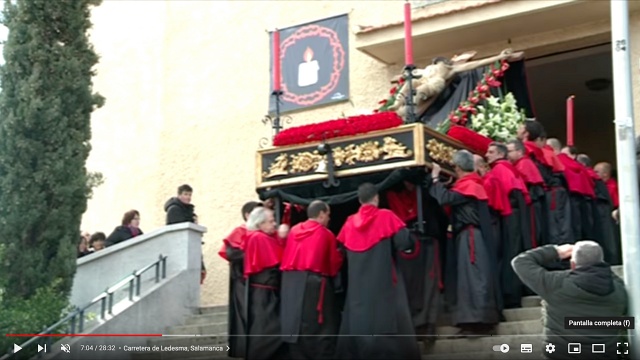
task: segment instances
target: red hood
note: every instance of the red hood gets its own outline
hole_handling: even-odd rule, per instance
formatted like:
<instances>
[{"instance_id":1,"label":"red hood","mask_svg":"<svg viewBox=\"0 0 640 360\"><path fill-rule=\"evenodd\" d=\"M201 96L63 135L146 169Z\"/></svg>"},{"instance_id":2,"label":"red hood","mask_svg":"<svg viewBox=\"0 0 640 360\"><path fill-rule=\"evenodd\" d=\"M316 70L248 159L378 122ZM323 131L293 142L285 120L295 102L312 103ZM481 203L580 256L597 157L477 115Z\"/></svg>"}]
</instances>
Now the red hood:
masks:
<instances>
[{"instance_id":1,"label":"red hood","mask_svg":"<svg viewBox=\"0 0 640 360\"><path fill-rule=\"evenodd\" d=\"M588 174L585 167L575 160L564 154L559 154L557 157L564 166L564 174L568 184L569 190L572 192L593 197L595 197L594 186L595 186L592 178Z\"/></svg>"},{"instance_id":2,"label":"red hood","mask_svg":"<svg viewBox=\"0 0 640 360\"><path fill-rule=\"evenodd\" d=\"M546 162L547 162L548 166L551 167L553 172L555 173L564 171L564 167L563 163L559 160L553 149L553 148L548 145L546 145L542 148L542 152Z\"/></svg>"},{"instance_id":3,"label":"red hood","mask_svg":"<svg viewBox=\"0 0 640 360\"><path fill-rule=\"evenodd\" d=\"M324 226L318 222L314 220L308 220L300 224L299 223L295 232L294 236L290 237L297 241L301 241L307 238L313 234L318 231L319 227L320 228Z\"/></svg>"},{"instance_id":4,"label":"red hood","mask_svg":"<svg viewBox=\"0 0 640 360\"><path fill-rule=\"evenodd\" d=\"M376 215L379 209L375 205L366 204L362 205L357 213L353 215L352 219L352 223L354 228L359 230L363 230L369 227L373 223L376 218Z\"/></svg>"},{"instance_id":5,"label":"red hood","mask_svg":"<svg viewBox=\"0 0 640 360\"><path fill-rule=\"evenodd\" d=\"M534 142L530 141L524 141L523 143L525 147L525 151L527 155L531 156L543 164L543 165L551 167L551 166L547 161L544 154L543 150L539 147Z\"/></svg>"},{"instance_id":6,"label":"red hood","mask_svg":"<svg viewBox=\"0 0 640 360\"><path fill-rule=\"evenodd\" d=\"M488 200L488 196L483 185L483 180L477 173L473 172L466 175L456 181L451 190L460 194L466 196L472 197L478 200L484 201Z\"/></svg>"}]
</instances>

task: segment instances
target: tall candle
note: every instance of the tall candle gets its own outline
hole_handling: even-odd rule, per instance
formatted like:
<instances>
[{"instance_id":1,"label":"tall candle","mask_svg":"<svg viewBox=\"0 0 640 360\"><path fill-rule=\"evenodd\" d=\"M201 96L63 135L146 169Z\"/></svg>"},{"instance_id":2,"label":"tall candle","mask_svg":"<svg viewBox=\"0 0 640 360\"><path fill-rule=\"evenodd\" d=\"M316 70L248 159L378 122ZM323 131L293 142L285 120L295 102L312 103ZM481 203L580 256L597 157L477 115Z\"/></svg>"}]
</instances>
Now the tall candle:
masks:
<instances>
[{"instance_id":1,"label":"tall candle","mask_svg":"<svg viewBox=\"0 0 640 360\"><path fill-rule=\"evenodd\" d=\"M281 71L280 48L280 35L279 30L276 29L273 33L273 87L274 91L280 91L281 87Z\"/></svg>"},{"instance_id":2,"label":"tall candle","mask_svg":"<svg viewBox=\"0 0 640 360\"><path fill-rule=\"evenodd\" d=\"M412 35L411 12L411 4L407 1L404 8L404 18L405 40L405 65L413 65L413 58Z\"/></svg>"},{"instance_id":3,"label":"tall candle","mask_svg":"<svg viewBox=\"0 0 640 360\"><path fill-rule=\"evenodd\" d=\"M567 142L567 146L574 146L574 100L575 96L571 94L571 96L567 98L566 105L566 112Z\"/></svg>"}]
</instances>

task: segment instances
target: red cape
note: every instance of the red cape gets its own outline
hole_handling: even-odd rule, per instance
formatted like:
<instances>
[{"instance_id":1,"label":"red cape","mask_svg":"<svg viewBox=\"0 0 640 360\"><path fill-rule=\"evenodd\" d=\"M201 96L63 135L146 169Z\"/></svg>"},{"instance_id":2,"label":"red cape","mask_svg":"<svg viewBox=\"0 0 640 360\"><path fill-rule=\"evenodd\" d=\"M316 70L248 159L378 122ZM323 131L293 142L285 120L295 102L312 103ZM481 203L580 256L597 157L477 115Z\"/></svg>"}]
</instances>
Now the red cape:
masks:
<instances>
[{"instance_id":1,"label":"red cape","mask_svg":"<svg viewBox=\"0 0 640 360\"><path fill-rule=\"evenodd\" d=\"M338 272L342 264L343 260L342 256L338 250L337 241L333 233L315 220L308 220L294 226L290 231L282 258L281 270L286 271L310 271L321 274L325 276L335 276Z\"/></svg>"},{"instance_id":2,"label":"red cape","mask_svg":"<svg viewBox=\"0 0 640 360\"><path fill-rule=\"evenodd\" d=\"M587 173L584 166L575 160L564 154L560 154L556 156L564 166L564 175L570 192L576 193L592 197L595 197L594 185L592 178Z\"/></svg>"},{"instance_id":3,"label":"red cape","mask_svg":"<svg viewBox=\"0 0 640 360\"><path fill-rule=\"evenodd\" d=\"M525 153L529 156L536 159L538 161L544 165L549 167L553 167L552 166L547 160L543 151L540 147L537 146L537 144L531 141L524 141L523 143L525 147Z\"/></svg>"},{"instance_id":4,"label":"red cape","mask_svg":"<svg viewBox=\"0 0 640 360\"><path fill-rule=\"evenodd\" d=\"M223 241L223 244L221 248L218 253L222 258L228 261L227 254L227 247L229 246L238 249L243 250L244 246L244 239L246 235L247 231L246 226L243 224L234 229Z\"/></svg>"},{"instance_id":5,"label":"red cape","mask_svg":"<svg viewBox=\"0 0 640 360\"><path fill-rule=\"evenodd\" d=\"M545 159L549 167L551 167L552 171L552 172L556 173L563 172L564 170L564 166L555 153L555 151L548 145L546 145L542 148L542 152Z\"/></svg>"},{"instance_id":6,"label":"red cape","mask_svg":"<svg viewBox=\"0 0 640 360\"><path fill-rule=\"evenodd\" d=\"M391 237L401 229L405 227L405 223L390 210L380 209L373 205L367 204L361 206L357 213L348 217L337 238L348 250L356 252L363 252L370 249L384 239Z\"/></svg>"},{"instance_id":7,"label":"red cape","mask_svg":"<svg viewBox=\"0 0 640 360\"><path fill-rule=\"evenodd\" d=\"M465 196L471 197L477 200L485 201L489 199L486 191L483 185L483 180L477 173L473 172L466 175L456 181L451 190Z\"/></svg>"},{"instance_id":8,"label":"red cape","mask_svg":"<svg viewBox=\"0 0 640 360\"><path fill-rule=\"evenodd\" d=\"M399 192L391 190L386 193L386 197L390 210L394 212L400 219L406 223L416 218L418 212L416 191L409 191L405 189Z\"/></svg>"},{"instance_id":9,"label":"red cape","mask_svg":"<svg viewBox=\"0 0 640 360\"><path fill-rule=\"evenodd\" d=\"M540 173L538 168L535 164L529 157L523 157L513 163L515 168L519 173L522 178L527 185L539 185L544 186L544 181Z\"/></svg>"},{"instance_id":10,"label":"red cape","mask_svg":"<svg viewBox=\"0 0 640 360\"><path fill-rule=\"evenodd\" d=\"M244 262L244 273L245 277L251 275L258 274L264 270L278 265L281 261L283 248L275 235L269 235L261 231L248 231L245 238L244 249L245 253Z\"/></svg>"},{"instance_id":11,"label":"red cape","mask_svg":"<svg viewBox=\"0 0 640 360\"><path fill-rule=\"evenodd\" d=\"M511 215L512 211L509 195L514 190L518 190L522 192L528 204L530 200L526 186L515 168L507 160L498 160L491 164L492 169L486 174L483 180L484 187L489 196L488 201L489 206L503 216Z\"/></svg>"},{"instance_id":12,"label":"red cape","mask_svg":"<svg viewBox=\"0 0 640 360\"><path fill-rule=\"evenodd\" d=\"M605 183L610 194L614 208L618 208L619 206L619 195L617 182L614 178L609 178Z\"/></svg>"}]
</instances>

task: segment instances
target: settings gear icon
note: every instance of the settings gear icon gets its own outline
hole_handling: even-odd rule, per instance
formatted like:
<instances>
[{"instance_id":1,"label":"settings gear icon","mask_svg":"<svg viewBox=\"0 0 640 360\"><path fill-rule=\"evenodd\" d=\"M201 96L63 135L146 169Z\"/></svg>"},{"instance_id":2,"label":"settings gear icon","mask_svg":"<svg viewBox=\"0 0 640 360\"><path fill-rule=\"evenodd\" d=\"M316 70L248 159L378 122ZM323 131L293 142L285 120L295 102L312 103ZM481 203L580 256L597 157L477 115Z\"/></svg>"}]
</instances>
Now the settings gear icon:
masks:
<instances>
[{"instance_id":1,"label":"settings gear icon","mask_svg":"<svg viewBox=\"0 0 640 360\"><path fill-rule=\"evenodd\" d=\"M551 353L555 352L555 345L550 343L545 346L545 348L546 352L551 354Z\"/></svg>"}]
</instances>

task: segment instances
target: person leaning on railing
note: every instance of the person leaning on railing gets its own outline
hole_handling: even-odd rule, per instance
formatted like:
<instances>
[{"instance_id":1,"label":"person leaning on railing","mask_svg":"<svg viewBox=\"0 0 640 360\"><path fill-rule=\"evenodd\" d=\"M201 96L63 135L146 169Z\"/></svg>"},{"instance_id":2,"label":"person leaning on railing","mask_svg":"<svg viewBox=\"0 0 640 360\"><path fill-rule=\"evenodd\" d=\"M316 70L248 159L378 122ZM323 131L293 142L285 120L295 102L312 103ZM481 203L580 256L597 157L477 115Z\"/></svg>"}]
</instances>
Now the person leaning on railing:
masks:
<instances>
[{"instance_id":1,"label":"person leaning on railing","mask_svg":"<svg viewBox=\"0 0 640 360\"><path fill-rule=\"evenodd\" d=\"M186 222L198 223L198 218L194 211L195 206L191 203L191 199L193 191L192 187L187 184L185 184L178 187L177 196L169 199L165 204L164 208L166 212L166 225L168 225ZM201 262L201 284L203 283L207 273L203 260Z\"/></svg>"}]
</instances>

